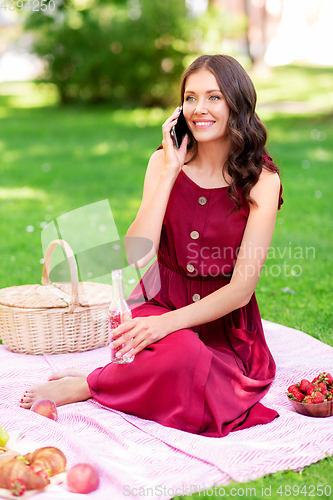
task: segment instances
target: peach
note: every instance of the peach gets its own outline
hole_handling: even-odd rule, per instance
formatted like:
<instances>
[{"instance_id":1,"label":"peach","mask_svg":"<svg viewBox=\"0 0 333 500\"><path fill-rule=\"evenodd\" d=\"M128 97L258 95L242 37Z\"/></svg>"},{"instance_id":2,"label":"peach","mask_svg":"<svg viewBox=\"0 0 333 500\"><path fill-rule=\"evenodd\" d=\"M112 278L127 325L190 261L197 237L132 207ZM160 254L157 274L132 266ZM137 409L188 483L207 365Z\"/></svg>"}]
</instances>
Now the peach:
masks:
<instances>
[{"instance_id":1,"label":"peach","mask_svg":"<svg viewBox=\"0 0 333 500\"><path fill-rule=\"evenodd\" d=\"M67 483L70 491L77 493L89 493L97 489L99 485L99 479L98 475L96 471L91 465L84 463L79 463L70 468L67 475Z\"/></svg>"},{"instance_id":2,"label":"peach","mask_svg":"<svg viewBox=\"0 0 333 500\"><path fill-rule=\"evenodd\" d=\"M51 419L52 420L56 421L58 416L57 412L57 408L55 402L49 399L39 399L41 400L37 400L31 407L31 410L41 415Z\"/></svg>"}]
</instances>

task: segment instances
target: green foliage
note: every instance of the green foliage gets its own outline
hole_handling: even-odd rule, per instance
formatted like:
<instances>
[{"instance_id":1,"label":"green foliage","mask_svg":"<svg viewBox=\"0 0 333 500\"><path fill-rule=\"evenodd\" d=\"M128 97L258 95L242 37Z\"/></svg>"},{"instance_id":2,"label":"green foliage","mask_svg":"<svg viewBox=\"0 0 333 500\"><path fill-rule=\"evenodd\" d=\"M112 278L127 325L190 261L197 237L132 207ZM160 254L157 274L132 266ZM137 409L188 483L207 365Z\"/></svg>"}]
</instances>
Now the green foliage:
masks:
<instances>
[{"instance_id":1,"label":"green foliage","mask_svg":"<svg viewBox=\"0 0 333 500\"><path fill-rule=\"evenodd\" d=\"M186 42L190 37L189 21L184 3L177 0L130 0L126 2L109 2L101 0L64 0L52 16L47 9L48 16L41 12L31 13L26 23L26 29L35 31L34 51L45 58L48 68L44 78L57 85L63 103L79 99L88 101L109 100L125 102L136 102L148 106L160 103L169 104L174 97L179 78L183 70L183 57L190 51Z\"/></svg>"},{"instance_id":2,"label":"green foliage","mask_svg":"<svg viewBox=\"0 0 333 500\"><path fill-rule=\"evenodd\" d=\"M226 14L221 8L211 7L205 15L196 18L187 10L185 0L64 0L60 5L58 0L54 12L46 11L30 12L25 24L25 29L34 33L33 51L44 58L46 65L44 80L56 85L63 103L80 100L94 102L106 100L116 102L136 104L145 106L164 105L173 105L178 102L178 84L185 67L200 53L218 53L231 48L223 45L225 40L229 40L244 31L245 23L241 16L234 14Z\"/></svg>"}]
</instances>

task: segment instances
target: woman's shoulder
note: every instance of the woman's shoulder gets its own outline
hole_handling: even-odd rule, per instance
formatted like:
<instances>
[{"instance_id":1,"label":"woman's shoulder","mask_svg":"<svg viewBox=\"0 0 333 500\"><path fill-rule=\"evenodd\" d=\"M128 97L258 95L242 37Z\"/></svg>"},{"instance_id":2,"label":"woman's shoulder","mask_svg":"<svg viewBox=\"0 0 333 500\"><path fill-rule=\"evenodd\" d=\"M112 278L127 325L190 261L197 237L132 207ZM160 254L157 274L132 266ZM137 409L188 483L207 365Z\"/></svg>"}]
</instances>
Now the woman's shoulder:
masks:
<instances>
[{"instance_id":1,"label":"woman's shoulder","mask_svg":"<svg viewBox=\"0 0 333 500\"><path fill-rule=\"evenodd\" d=\"M150 157L148 165L148 170L153 169L153 170L160 169L165 166L164 165L164 152L162 148L158 148L158 149L154 151Z\"/></svg>"},{"instance_id":2,"label":"woman's shoulder","mask_svg":"<svg viewBox=\"0 0 333 500\"><path fill-rule=\"evenodd\" d=\"M282 193L283 189L280 176L280 172L279 168L275 164L270 156L266 155L261 155L262 165L262 170L257 183L254 187L257 186L257 190L252 190L251 195L255 198L256 194L259 196L263 196L267 193L274 197L278 192L278 211L283 203Z\"/></svg>"},{"instance_id":3,"label":"woman's shoulder","mask_svg":"<svg viewBox=\"0 0 333 500\"><path fill-rule=\"evenodd\" d=\"M164 155L163 150L154 151L149 160L145 176L144 191L150 190L150 189L154 190L161 175L165 166Z\"/></svg>"},{"instance_id":4,"label":"woman's shoulder","mask_svg":"<svg viewBox=\"0 0 333 500\"><path fill-rule=\"evenodd\" d=\"M273 200L276 199L278 206L278 211L283 203L282 196L282 186L279 174L277 170L263 168L257 183L252 187L250 194L257 206L259 206L262 204L266 204L269 199Z\"/></svg>"},{"instance_id":5,"label":"woman's shoulder","mask_svg":"<svg viewBox=\"0 0 333 500\"><path fill-rule=\"evenodd\" d=\"M257 185L260 183L262 184L264 183L272 185L272 186L276 184L280 185L281 183L280 177L278 172L270 169L263 168L261 173L260 174Z\"/></svg>"},{"instance_id":6,"label":"woman's shoulder","mask_svg":"<svg viewBox=\"0 0 333 500\"><path fill-rule=\"evenodd\" d=\"M152 154L150 158L151 159L155 160L153 161L157 161L161 162L164 158L164 153L163 146L159 146Z\"/></svg>"}]
</instances>

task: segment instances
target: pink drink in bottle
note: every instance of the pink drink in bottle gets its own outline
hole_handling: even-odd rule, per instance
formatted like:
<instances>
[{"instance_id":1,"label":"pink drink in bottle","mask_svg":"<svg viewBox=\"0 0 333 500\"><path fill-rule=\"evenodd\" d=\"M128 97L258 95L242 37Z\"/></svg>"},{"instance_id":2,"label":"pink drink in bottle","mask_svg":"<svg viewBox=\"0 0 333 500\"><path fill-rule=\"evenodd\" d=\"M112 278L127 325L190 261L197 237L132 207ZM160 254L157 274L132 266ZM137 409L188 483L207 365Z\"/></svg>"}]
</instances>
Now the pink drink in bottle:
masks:
<instances>
[{"instance_id":1,"label":"pink drink in bottle","mask_svg":"<svg viewBox=\"0 0 333 500\"><path fill-rule=\"evenodd\" d=\"M108 312L109 316L109 326L110 340L116 340L116 338L111 337L112 331L122 323L132 318L132 315L129 307L125 299L122 274L122 270L112 270L112 301ZM111 348L111 361L120 364L130 363L134 360L134 356L126 357L116 357L116 353L126 345L123 344L116 348Z\"/></svg>"}]
</instances>

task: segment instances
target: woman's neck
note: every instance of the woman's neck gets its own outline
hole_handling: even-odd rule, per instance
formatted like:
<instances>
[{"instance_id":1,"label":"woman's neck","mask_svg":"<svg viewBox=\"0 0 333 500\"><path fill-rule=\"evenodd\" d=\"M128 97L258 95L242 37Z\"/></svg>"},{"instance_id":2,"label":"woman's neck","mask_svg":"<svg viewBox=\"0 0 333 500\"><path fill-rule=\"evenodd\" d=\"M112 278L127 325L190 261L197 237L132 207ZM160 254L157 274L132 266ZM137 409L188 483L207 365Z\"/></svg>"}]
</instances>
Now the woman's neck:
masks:
<instances>
[{"instance_id":1,"label":"woman's neck","mask_svg":"<svg viewBox=\"0 0 333 500\"><path fill-rule=\"evenodd\" d=\"M228 183L228 177L226 174L226 179L223 178L222 173L223 167L229 155L229 140L228 143L212 142L203 143L205 142L198 143L198 152L194 159L187 164L184 169L186 173L191 172L192 176L203 179L207 179L208 184L209 183L214 180L214 183L221 184Z\"/></svg>"}]
</instances>

